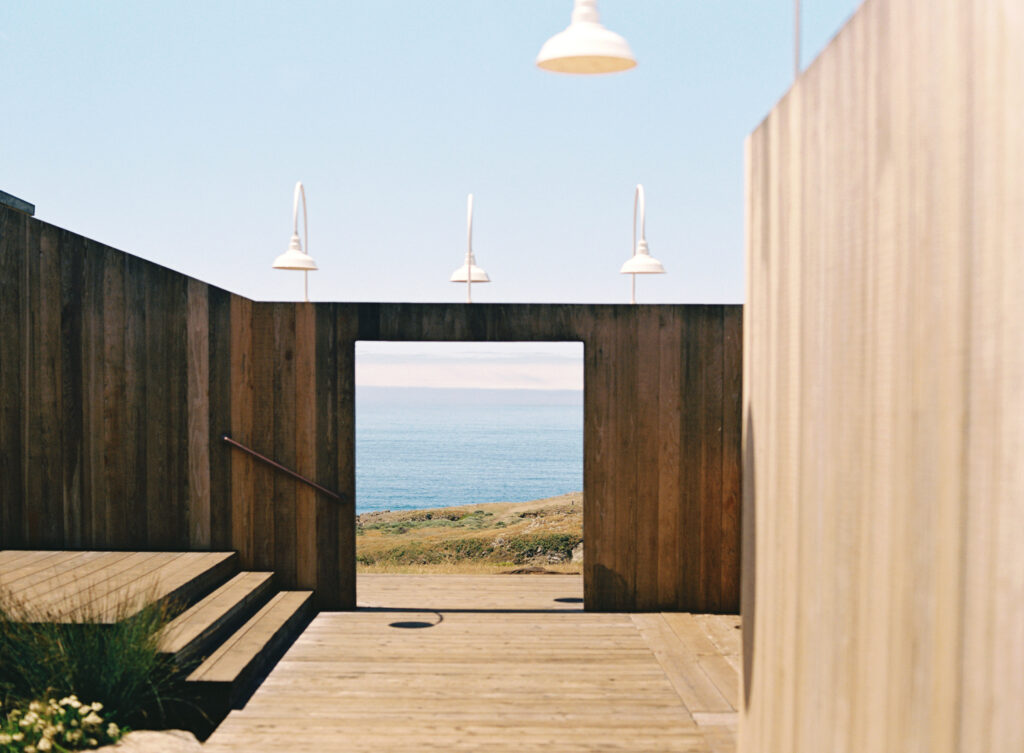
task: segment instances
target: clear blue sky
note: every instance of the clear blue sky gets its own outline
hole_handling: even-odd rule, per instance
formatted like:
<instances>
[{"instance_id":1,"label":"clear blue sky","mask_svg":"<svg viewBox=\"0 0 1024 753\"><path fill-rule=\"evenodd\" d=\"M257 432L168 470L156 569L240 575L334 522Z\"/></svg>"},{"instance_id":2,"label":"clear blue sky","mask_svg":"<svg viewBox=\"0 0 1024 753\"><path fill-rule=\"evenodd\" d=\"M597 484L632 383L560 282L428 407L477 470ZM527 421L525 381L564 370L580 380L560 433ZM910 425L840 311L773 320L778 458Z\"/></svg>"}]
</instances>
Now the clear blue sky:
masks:
<instances>
[{"instance_id":1,"label":"clear blue sky","mask_svg":"<svg viewBox=\"0 0 1024 753\"><path fill-rule=\"evenodd\" d=\"M446 280L464 254L465 196L476 194L475 251L494 283L474 289L478 301L626 302L629 282L616 271L630 253L633 184L644 183L648 198L648 241L670 274L638 281L641 302L740 302L743 295L743 141L792 82L792 1L786 0L599 0L604 23L628 39L640 63L634 71L591 79L540 72L532 63L542 42L568 24L571 0L363 0L359 2L174 2L34 0L0 4L0 74L4 81L0 123L0 188L36 204L37 217L259 300L301 298L301 274L270 270L271 261L288 245L293 181L303 179L309 198L311 253L322 269L310 277L313 300L462 301L464 291ZM818 53L858 4L853 0L804 0L804 62Z\"/></svg>"}]
</instances>

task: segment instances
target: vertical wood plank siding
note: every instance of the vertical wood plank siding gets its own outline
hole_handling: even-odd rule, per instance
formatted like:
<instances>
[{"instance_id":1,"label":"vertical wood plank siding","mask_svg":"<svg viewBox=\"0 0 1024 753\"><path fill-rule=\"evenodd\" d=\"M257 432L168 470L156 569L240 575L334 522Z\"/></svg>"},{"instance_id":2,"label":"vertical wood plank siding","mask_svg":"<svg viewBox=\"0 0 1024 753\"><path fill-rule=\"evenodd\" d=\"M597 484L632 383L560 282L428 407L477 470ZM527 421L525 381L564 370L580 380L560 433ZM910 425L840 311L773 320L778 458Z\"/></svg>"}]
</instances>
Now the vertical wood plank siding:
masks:
<instances>
[{"instance_id":1,"label":"vertical wood plank siding","mask_svg":"<svg viewBox=\"0 0 1024 753\"><path fill-rule=\"evenodd\" d=\"M584 490L586 497L585 601L587 609L736 611L739 599L739 530L734 518L739 479L741 320L740 306L349 304L256 303L0 207L0 450L1 538L4 547L237 550L243 567L274 569L285 587L315 588L321 608L349 608L355 605L355 342L359 340L582 341L585 354ZM348 497L341 505L220 442L224 432Z\"/></svg>"},{"instance_id":2,"label":"vertical wood plank siding","mask_svg":"<svg viewBox=\"0 0 1024 753\"><path fill-rule=\"evenodd\" d=\"M1024 436L1024 7L1019 0L867 0L747 141L747 290L744 327L743 500L744 706L739 730L742 753L900 751L995 753L1024 748Z\"/></svg>"}]
</instances>

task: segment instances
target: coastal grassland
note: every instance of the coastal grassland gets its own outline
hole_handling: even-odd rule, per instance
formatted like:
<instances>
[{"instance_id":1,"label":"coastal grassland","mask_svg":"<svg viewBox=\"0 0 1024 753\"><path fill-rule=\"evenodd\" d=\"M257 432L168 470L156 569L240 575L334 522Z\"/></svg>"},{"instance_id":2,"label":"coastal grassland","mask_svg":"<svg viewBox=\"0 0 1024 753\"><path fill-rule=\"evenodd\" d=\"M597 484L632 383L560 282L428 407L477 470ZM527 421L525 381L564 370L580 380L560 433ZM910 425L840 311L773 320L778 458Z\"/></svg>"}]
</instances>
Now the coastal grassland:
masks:
<instances>
[{"instance_id":1,"label":"coastal grassland","mask_svg":"<svg viewBox=\"0 0 1024 753\"><path fill-rule=\"evenodd\" d=\"M581 573L582 561L573 561L573 551L582 541L582 492L574 493L523 503L493 503L421 510L372 512L357 516L357 571L369 573L497 573L526 568L542 568L553 572Z\"/></svg>"}]
</instances>

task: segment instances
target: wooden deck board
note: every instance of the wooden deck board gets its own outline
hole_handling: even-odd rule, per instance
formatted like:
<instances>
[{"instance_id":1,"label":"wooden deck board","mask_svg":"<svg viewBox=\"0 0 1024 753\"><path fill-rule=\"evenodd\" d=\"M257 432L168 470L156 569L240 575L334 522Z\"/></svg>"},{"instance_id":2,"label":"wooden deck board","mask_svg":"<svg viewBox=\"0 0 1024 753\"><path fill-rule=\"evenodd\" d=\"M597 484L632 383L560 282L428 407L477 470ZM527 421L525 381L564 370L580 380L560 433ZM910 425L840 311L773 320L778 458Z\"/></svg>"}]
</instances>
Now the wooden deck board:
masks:
<instances>
[{"instance_id":1,"label":"wooden deck board","mask_svg":"<svg viewBox=\"0 0 1024 753\"><path fill-rule=\"evenodd\" d=\"M242 605L250 603L269 587L273 574L266 572L243 572L228 581L205 598L177 617L172 623L168 625L161 638L160 647L165 653L176 654L210 631Z\"/></svg>"},{"instance_id":2,"label":"wooden deck board","mask_svg":"<svg viewBox=\"0 0 1024 753\"><path fill-rule=\"evenodd\" d=\"M688 644L662 616L582 612L582 580L575 576L421 576L375 575L359 577L359 611L318 614L242 710L233 711L204 745L208 753L260 750L306 750L311 739L324 751L512 751L619 751L663 753L725 753L735 750L735 711L726 685L739 681L701 620L687 614ZM703 677L703 692L715 702L699 704L704 711L689 710L665 667L668 658ZM635 618L656 624L660 642L656 653ZM431 627L401 628L394 623L421 622Z\"/></svg>"},{"instance_id":3,"label":"wooden deck board","mask_svg":"<svg viewBox=\"0 0 1024 753\"><path fill-rule=\"evenodd\" d=\"M278 592L238 631L227 640L188 677L189 681L220 682L230 682L242 672L292 615L296 609L310 599L312 592Z\"/></svg>"},{"instance_id":4,"label":"wooden deck board","mask_svg":"<svg viewBox=\"0 0 1024 753\"><path fill-rule=\"evenodd\" d=\"M12 587L20 581L36 574L57 566L73 557L74 553L56 551L36 552L23 552L23 557L18 559L10 567L4 566L5 578L5 583L10 583Z\"/></svg>"},{"instance_id":5,"label":"wooden deck board","mask_svg":"<svg viewBox=\"0 0 1024 753\"><path fill-rule=\"evenodd\" d=\"M10 585L35 601L48 601L53 593L81 581L87 575L103 570L117 562L130 556L130 552L92 552L80 553L76 552L61 561L40 570L30 576L20 578Z\"/></svg>"},{"instance_id":6,"label":"wooden deck board","mask_svg":"<svg viewBox=\"0 0 1024 753\"><path fill-rule=\"evenodd\" d=\"M0 552L0 591L17 603L30 604L34 614L50 619L71 620L73 615L88 614L91 620L111 622L142 607L147 603L177 593L213 568L224 567L234 553L177 552L17 551L7 550Z\"/></svg>"}]
</instances>

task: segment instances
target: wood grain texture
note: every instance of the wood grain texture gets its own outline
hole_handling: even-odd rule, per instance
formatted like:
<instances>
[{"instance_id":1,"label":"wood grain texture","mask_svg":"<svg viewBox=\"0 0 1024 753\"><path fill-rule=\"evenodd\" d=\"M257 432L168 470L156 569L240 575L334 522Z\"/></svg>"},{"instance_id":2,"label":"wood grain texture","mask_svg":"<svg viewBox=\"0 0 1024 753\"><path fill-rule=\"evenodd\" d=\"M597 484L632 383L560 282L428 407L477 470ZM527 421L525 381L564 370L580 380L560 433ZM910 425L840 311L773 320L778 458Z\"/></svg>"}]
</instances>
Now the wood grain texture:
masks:
<instances>
[{"instance_id":1,"label":"wood grain texture","mask_svg":"<svg viewBox=\"0 0 1024 753\"><path fill-rule=\"evenodd\" d=\"M739 643L714 639L726 631L736 632L737 617L685 614L701 643L695 652L659 614L634 615L585 612L564 600L583 594L579 576L360 576L360 610L318 615L243 708L232 712L204 745L210 751L303 750L311 737L342 741L339 749L354 751L639 751L713 753L735 750L736 711L729 699L735 697L739 678L729 661ZM420 623L421 629L402 628L408 622Z\"/></svg>"},{"instance_id":2,"label":"wood grain texture","mask_svg":"<svg viewBox=\"0 0 1024 753\"><path fill-rule=\"evenodd\" d=\"M1024 535L1024 253L1024 176L1024 7L1008 0L867 0L747 142L747 302L744 325L743 478L743 553L744 675L740 743L743 753L882 750L977 753L1024 749L1024 723L1018 703L1024 692L1024 568L1019 543Z\"/></svg>"},{"instance_id":3,"label":"wood grain texture","mask_svg":"<svg viewBox=\"0 0 1024 753\"><path fill-rule=\"evenodd\" d=\"M63 489L63 535L69 546L84 546L84 506L83 502L85 453L83 412L81 408L84 396L82 337L83 311L83 287L80 282L84 273L84 241L79 237L69 233L64 244L68 252L60 254L61 294L61 414L60 418L62 451Z\"/></svg>"},{"instance_id":4,"label":"wood grain texture","mask_svg":"<svg viewBox=\"0 0 1024 753\"><path fill-rule=\"evenodd\" d=\"M210 420L210 357L209 294L208 287L197 280L189 279L187 285L187 366L186 370L188 405L187 413L188 449L188 527L190 548L200 550L210 548L212 534L211 527Z\"/></svg>"},{"instance_id":5,"label":"wood grain texture","mask_svg":"<svg viewBox=\"0 0 1024 753\"><path fill-rule=\"evenodd\" d=\"M253 406L255 385L253 359L253 302L233 294L230 303L230 421L220 429L232 435L237 440L249 446L253 445ZM230 464L231 472L230 500L231 518L231 544L238 551L243 568L253 568L255 547L254 514L254 460L245 453L229 453L223 446L216 456Z\"/></svg>"},{"instance_id":6,"label":"wood grain texture","mask_svg":"<svg viewBox=\"0 0 1024 753\"><path fill-rule=\"evenodd\" d=\"M123 324L124 336L125 410L124 414L125 422L124 433L127 443L125 458L127 473L124 506L124 514L125 542L144 541L148 540L147 487L147 448L145 438L145 427L148 420L146 413L146 335L145 304L148 292L146 262L136 257L125 256L125 316ZM74 251L70 250L64 256L74 256Z\"/></svg>"},{"instance_id":7,"label":"wood grain texture","mask_svg":"<svg viewBox=\"0 0 1024 753\"><path fill-rule=\"evenodd\" d=\"M1 554L17 556L0 560L0 588L10 595L14 619L28 621L63 622L85 620L90 622L111 623L129 617L148 603L159 602L181 604L197 600L216 583L224 580L238 568L235 553L165 552L42 551L15 552L7 551Z\"/></svg>"},{"instance_id":8,"label":"wood grain texture","mask_svg":"<svg viewBox=\"0 0 1024 753\"><path fill-rule=\"evenodd\" d=\"M233 548L232 537L234 504L231 490L233 472L231 455L219 438L231 428L233 379L232 338L232 301L235 297L223 290L208 287L209 307L209 332L208 337L209 359L208 388L209 392L208 447L210 467L210 521L211 537L210 546L213 550L222 551Z\"/></svg>"},{"instance_id":9,"label":"wood grain texture","mask_svg":"<svg viewBox=\"0 0 1024 753\"><path fill-rule=\"evenodd\" d=\"M15 546L25 539L23 521L25 496L24 481L24 396L23 376L26 369L24 338L26 337L23 314L28 305L22 301L28 293L25 277L24 258L28 220L22 213L0 212L0 319L7 329L0 341L0 444L3 450L0 454L0 546Z\"/></svg>"},{"instance_id":10,"label":"wood grain texture","mask_svg":"<svg viewBox=\"0 0 1024 753\"><path fill-rule=\"evenodd\" d=\"M316 312L311 304L296 307L295 331L295 379L297 392L295 407L295 422L296 470L309 478L318 478L316 452L303 452L301 448L313 448L316 443L316 413L317 409L316 388ZM317 565L317 491L301 483L295 490L295 529L294 544L296 552L295 574L294 583L300 588L312 588L316 585Z\"/></svg>"},{"instance_id":11,"label":"wood grain texture","mask_svg":"<svg viewBox=\"0 0 1024 753\"><path fill-rule=\"evenodd\" d=\"M355 603L355 344L358 339L520 341L582 341L585 353L584 468L587 609L736 611L739 595L739 533L733 512L739 483L739 447L723 438L739 434L738 357L725 355L740 336L739 307L506 304L483 305L342 303L328 304L256 303L0 207L0 265L22 274L5 277L0 326L13 333L1 346L3 463L3 534L6 545L149 550L237 550L242 568L276 571L282 588L312 588L319 608L351 608ZM343 503L333 501L220 442L223 433L343 494Z\"/></svg>"}]
</instances>

